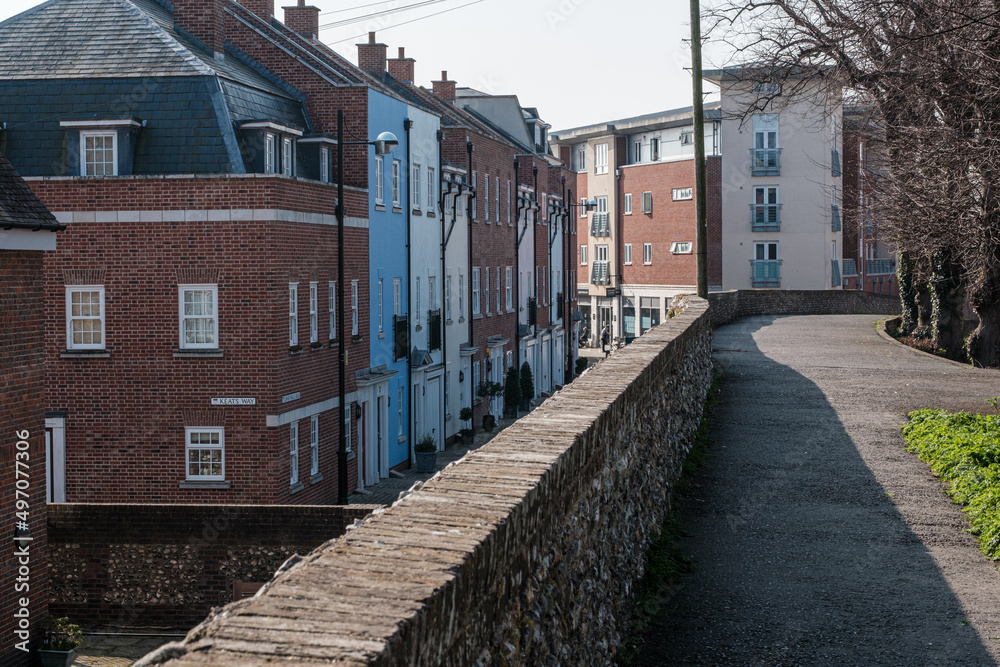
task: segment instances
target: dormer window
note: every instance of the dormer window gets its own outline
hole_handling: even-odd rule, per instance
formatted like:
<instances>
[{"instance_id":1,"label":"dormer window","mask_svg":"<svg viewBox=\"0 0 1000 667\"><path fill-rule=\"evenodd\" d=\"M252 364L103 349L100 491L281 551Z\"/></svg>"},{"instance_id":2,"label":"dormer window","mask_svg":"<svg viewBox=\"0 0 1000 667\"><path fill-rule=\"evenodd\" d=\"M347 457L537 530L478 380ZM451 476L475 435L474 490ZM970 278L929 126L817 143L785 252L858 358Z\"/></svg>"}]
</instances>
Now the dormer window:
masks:
<instances>
[{"instance_id":1,"label":"dormer window","mask_svg":"<svg viewBox=\"0 0 1000 667\"><path fill-rule=\"evenodd\" d=\"M72 148L68 153L68 171L76 173L81 176L114 176L122 174L131 174L135 134L143 124L138 119L106 119L61 121L59 125L67 130L67 146Z\"/></svg>"},{"instance_id":2,"label":"dormer window","mask_svg":"<svg viewBox=\"0 0 1000 667\"><path fill-rule=\"evenodd\" d=\"M251 172L289 176L296 176L296 142L304 133L296 128L268 121L246 121L239 126L243 134L248 162L247 169ZM310 168L310 177L317 178Z\"/></svg>"}]
</instances>

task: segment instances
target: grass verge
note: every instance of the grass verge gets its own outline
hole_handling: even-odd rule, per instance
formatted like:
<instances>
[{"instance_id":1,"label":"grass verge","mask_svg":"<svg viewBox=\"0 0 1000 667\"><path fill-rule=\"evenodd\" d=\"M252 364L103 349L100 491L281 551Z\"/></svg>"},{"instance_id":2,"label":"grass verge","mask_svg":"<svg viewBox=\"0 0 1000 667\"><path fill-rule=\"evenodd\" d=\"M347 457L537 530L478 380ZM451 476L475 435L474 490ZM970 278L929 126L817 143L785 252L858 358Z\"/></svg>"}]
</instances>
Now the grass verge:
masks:
<instances>
[{"instance_id":1,"label":"grass verge","mask_svg":"<svg viewBox=\"0 0 1000 667\"><path fill-rule=\"evenodd\" d=\"M624 667L631 664L638 656L645 636L653 620L660 616L663 608L676 592L679 583L684 575L694 570L694 565L690 558L683 555L676 543L685 534L676 512L669 512L665 518L659 535L654 538L647 553L647 563L644 577L639 584L635 609L618 654L618 664ZM700 425L694 436L691 449L685 459L675 491L675 498L686 494L696 471L703 466L709 454L711 416L718 399L718 392L724 380L721 374L715 373L706 398Z\"/></svg>"},{"instance_id":2,"label":"grass verge","mask_svg":"<svg viewBox=\"0 0 1000 667\"><path fill-rule=\"evenodd\" d=\"M957 503L964 505L963 511L971 525L970 532L978 537L982 552L993 561L1000 560L1000 416L963 413L950 413L943 410L921 410L909 413L910 421L901 427L909 451L916 453L921 461L928 463L935 474L948 484L947 494Z\"/></svg>"}]
</instances>

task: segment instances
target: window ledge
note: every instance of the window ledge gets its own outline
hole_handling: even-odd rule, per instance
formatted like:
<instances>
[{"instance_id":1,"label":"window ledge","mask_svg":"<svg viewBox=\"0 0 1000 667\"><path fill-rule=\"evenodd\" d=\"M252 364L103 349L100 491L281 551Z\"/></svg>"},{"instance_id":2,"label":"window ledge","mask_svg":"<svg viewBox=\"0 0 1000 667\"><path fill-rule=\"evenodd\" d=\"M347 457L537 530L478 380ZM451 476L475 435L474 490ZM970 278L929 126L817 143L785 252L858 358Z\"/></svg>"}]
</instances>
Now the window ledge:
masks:
<instances>
[{"instance_id":1,"label":"window ledge","mask_svg":"<svg viewBox=\"0 0 1000 667\"><path fill-rule=\"evenodd\" d=\"M300 482L296 482L290 485L290 494L294 494L304 489L304 485Z\"/></svg>"},{"instance_id":2,"label":"window ledge","mask_svg":"<svg viewBox=\"0 0 1000 667\"><path fill-rule=\"evenodd\" d=\"M376 203L373 210L382 212L386 211L386 206L383 204Z\"/></svg>"},{"instance_id":3,"label":"window ledge","mask_svg":"<svg viewBox=\"0 0 1000 667\"><path fill-rule=\"evenodd\" d=\"M203 481L185 480L179 482L179 488L186 489L213 489L226 490L231 487L231 481Z\"/></svg>"},{"instance_id":4,"label":"window ledge","mask_svg":"<svg viewBox=\"0 0 1000 667\"><path fill-rule=\"evenodd\" d=\"M289 347L289 354L292 355L296 355L301 353L303 349L301 345L294 345Z\"/></svg>"},{"instance_id":5,"label":"window ledge","mask_svg":"<svg viewBox=\"0 0 1000 667\"><path fill-rule=\"evenodd\" d=\"M431 211L427 211L426 216L429 218L435 218L437 217L435 213Z\"/></svg>"},{"instance_id":6,"label":"window ledge","mask_svg":"<svg viewBox=\"0 0 1000 667\"><path fill-rule=\"evenodd\" d=\"M334 348L338 346L339 344L339 339L331 339L329 342L329 348Z\"/></svg>"},{"instance_id":7,"label":"window ledge","mask_svg":"<svg viewBox=\"0 0 1000 667\"><path fill-rule=\"evenodd\" d=\"M380 339L384 339L386 336L387 335L383 332L379 332L378 337Z\"/></svg>"},{"instance_id":8,"label":"window ledge","mask_svg":"<svg viewBox=\"0 0 1000 667\"><path fill-rule=\"evenodd\" d=\"M446 413L445 416L445 421L450 421L452 420L452 416L450 413Z\"/></svg>"},{"instance_id":9,"label":"window ledge","mask_svg":"<svg viewBox=\"0 0 1000 667\"><path fill-rule=\"evenodd\" d=\"M416 209L412 209L412 215L417 216L423 216L422 209L418 209L414 208Z\"/></svg>"},{"instance_id":10,"label":"window ledge","mask_svg":"<svg viewBox=\"0 0 1000 667\"><path fill-rule=\"evenodd\" d=\"M224 351L219 349L206 349L202 350L194 349L177 349L173 351L173 358L220 358L224 357Z\"/></svg>"},{"instance_id":11,"label":"window ledge","mask_svg":"<svg viewBox=\"0 0 1000 667\"><path fill-rule=\"evenodd\" d=\"M312 484L316 484L324 480L324 476L320 473L311 476L310 479L310 483Z\"/></svg>"},{"instance_id":12,"label":"window ledge","mask_svg":"<svg viewBox=\"0 0 1000 667\"><path fill-rule=\"evenodd\" d=\"M310 342L310 346L309 346L311 350L315 350L319 349L323 347L323 344L318 341Z\"/></svg>"},{"instance_id":13,"label":"window ledge","mask_svg":"<svg viewBox=\"0 0 1000 667\"><path fill-rule=\"evenodd\" d=\"M364 337L360 335L352 335L351 340L352 343L358 343L363 341Z\"/></svg>"},{"instance_id":14,"label":"window ledge","mask_svg":"<svg viewBox=\"0 0 1000 667\"><path fill-rule=\"evenodd\" d=\"M474 314L473 317L474 320L478 320L483 318L483 315L481 314Z\"/></svg>"},{"instance_id":15,"label":"window ledge","mask_svg":"<svg viewBox=\"0 0 1000 667\"><path fill-rule=\"evenodd\" d=\"M454 323L452 319L446 319L445 324L448 325L453 325Z\"/></svg>"},{"instance_id":16,"label":"window ledge","mask_svg":"<svg viewBox=\"0 0 1000 667\"><path fill-rule=\"evenodd\" d=\"M418 332L422 331L423 327L419 324L418 323L415 327L415 331Z\"/></svg>"},{"instance_id":17,"label":"window ledge","mask_svg":"<svg viewBox=\"0 0 1000 667\"><path fill-rule=\"evenodd\" d=\"M398 435L398 440L397 442L401 444L402 443L406 442L407 439L405 435L400 435L399 437Z\"/></svg>"},{"instance_id":18,"label":"window ledge","mask_svg":"<svg viewBox=\"0 0 1000 667\"><path fill-rule=\"evenodd\" d=\"M460 317L458 321L459 323L463 323L467 320L463 317Z\"/></svg>"},{"instance_id":19,"label":"window ledge","mask_svg":"<svg viewBox=\"0 0 1000 667\"><path fill-rule=\"evenodd\" d=\"M60 352L61 358L110 358L110 353L105 349L67 349Z\"/></svg>"},{"instance_id":20,"label":"window ledge","mask_svg":"<svg viewBox=\"0 0 1000 667\"><path fill-rule=\"evenodd\" d=\"M347 460L348 462L352 461L356 459L356 454L352 451L348 451L347 454Z\"/></svg>"},{"instance_id":21,"label":"window ledge","mask_svg":"<svg viewBox=\"0 0 1000 667\"><path fill-rule=\"evenodd\" d=\"M393 205L392 212L395 214L399 214L403 213L403 209L401 207Z\"/></svg>"}]
</instances>

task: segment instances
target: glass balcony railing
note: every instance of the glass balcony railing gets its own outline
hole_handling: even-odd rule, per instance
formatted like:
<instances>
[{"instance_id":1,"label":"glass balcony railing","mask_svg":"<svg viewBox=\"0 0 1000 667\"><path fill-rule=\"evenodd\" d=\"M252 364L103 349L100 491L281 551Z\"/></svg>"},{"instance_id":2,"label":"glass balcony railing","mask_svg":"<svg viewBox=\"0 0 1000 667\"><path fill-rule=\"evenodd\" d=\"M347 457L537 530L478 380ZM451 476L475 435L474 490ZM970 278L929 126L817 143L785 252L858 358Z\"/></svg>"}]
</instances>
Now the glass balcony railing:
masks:
<instances>
[{"instance_id":1,"label":"glass balcony railing","mask_svg":"<svg viewBox=\"0 0 1000 667\"><path fill-rule=\"evenodd\" d=\"M772 148L770 149L750 149L751 159L751 172L753 176L776 176L780 175L780 162L781 148Z\"/></svg>"},{"instance_id":2,"label":"glass balcony railing","mask_svg":"<svg viewBox=\"0 0 1000 667\"><path fill-rule=\"evenodd\" d=\"M597 237L605 237L610 235L609 220L609 213L594 213L593 216L591 226L591 235Z\"/></svg>"},{"instance_id":3,"label":"glass balcony railing","mask_svg":"<svg viewBox=\"0 0 1000 667\"><path fill-rule=\"evenodd\" d=\"M750 204L751 226L752 231L757 232L780 231L780 216L781 204Z\"/></svg>"},{"instance_id":4,"label":"glass balcony railing","mask_svg":"<svg viewBox=\"0 0 1000 667\"><path fill-rule=\"evenodd\" d=\"M835 205L831 205L831 223L833 232L840 232L842 228L842 221L840 211L838 206L834 204Z\"/></svg>"},{"instance_id":5,"label":"glass balcony railing","mask_svg":"<svg viewBox=\"0 0 1000 667\"><path fill-rule=\"evenodd\" d=\"M597 285L606 285L610 283L609 262L607 261L594 261L592 269L592 284Z\"/></svg>"},{"instance_id":6,"label":"glass balcony railing","mask_svg":"<svg viewBox=\"0 0 1000 667\"><path fill-rule=\"evenodd\" d=\"M839 264L838 260L832 260L832 274L831 287L839 287L843 285L843 281L841 275Z\"/></svg>"},{"instance_id":7,"label":"glass balcony railing","mask_svg":"<svg viewBox=\"0 0 1000 667\"><path fill-rule=\"evenodd\" d=\"M752 287L780 287L780 268L782 260L750 260L751 266L751 283Z\"/></svg>"},{"instance_id":8,"label":"glass balcony railing","mask_svg":"<svg viewBox=\"0 0 1000 667\"><path fill-rule=\"evenodd\" d=\"M853 259L843 259L843 273L844 277L849 277L857 275L857 270L856 261Z\"/></svg>"},{"instance_id":9,"label":"glass balcony railing","mask_svg":"<svg viewBox=\"0 0 1000 667\"><path fill-rule=\"evenodd\" d=\"M894 274L894 260L890 258L878 258L866 261L866 273L869 275L879 275Z\"/></svg>"}]
</instances>

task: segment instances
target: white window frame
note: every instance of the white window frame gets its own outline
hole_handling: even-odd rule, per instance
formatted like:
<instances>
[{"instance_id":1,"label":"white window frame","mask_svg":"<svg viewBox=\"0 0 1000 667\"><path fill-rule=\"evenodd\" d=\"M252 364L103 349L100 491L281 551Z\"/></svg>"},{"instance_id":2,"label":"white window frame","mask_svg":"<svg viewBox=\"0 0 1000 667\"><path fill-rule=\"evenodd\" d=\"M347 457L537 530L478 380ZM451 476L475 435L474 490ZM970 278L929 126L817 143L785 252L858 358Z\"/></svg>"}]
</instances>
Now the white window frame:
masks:
<instances>
[{"instance_id":1,"label":"white window frame","mask_svg":"<svg viewBox=\"0 0 1000 667\"><path fill-rule=\"evenodd\" d=\"M351 299L352 321L352 336L357 336L359 324L358 310L359 280L351 280Z\"/></svg>"},{"instance_id":2,"label":"white window frame","mask_svg":"<svg viewBox=\"0 0 1000 667\"><path fill-rule=\"evenodd\" d=\"M485 220L487 224L490 224L490 175L487 173L485 176L484 210L485 212Z\"/></svg>"},{"instance_id":3,"label":"white window frame","mask_svg":"<svg viewBox=\"0 0 1000 667\"><path fill-rule=\"evenodd\" d=\"M384 165L383 156L377 155L374 160L375 175L374 176L375 185L374 198L376 205L384 205Z\"/></svg>"},{"instance_id":4,"label":"white window frame","mask_svg":"<svg viewBox=\"0 0 1000 667\"><path fill-rule=\"evenodd\" d=\"M452 288L452 277L451 273L447 273L445 283L445 320L451 321Z\"/></svg>"},{"instance_id":5,"label":"white window frame","mask_svg":"<svg viewBox=\"0 0 1000 667\"><path fill-rule=\"evenodd\" d=\"M310 458L311 462L310 469L310 475L315 477L319 472L319 415L313 415L310 420Z\"/></svg>"},{"instance_id":6,"label":"white window frame","mask_svg":"<svg viewBox=\"0 0 1000 667\"><path fill-rule=\"evenodd\" d=\"M483 274L484 279L483 282L483 293L485 301L486 311L485 309L486 315L491 315L490 306L490 271L489 267L485 267Z\"/></svg>"},{"instance_id":7,"label":"white window frame","mask_svg":"<svg viewBox=\"0 0 1000 667\"><path fill-rule=\"evenodd\" d=\"M106 349L105 325L106 321L105 290L104 285L67 285L65 290L67 349ZM85 293L97 293L98 297L97 307L98 311L96 317L92 312L87 315L73 315L73 295ZM93 342L93 333L98 335L100 342L74 343L74 322L91 323L97 322L96 327L92 324L89 331L84 330L83 325L80 332L83 336L90 334ZM80 302L81 310L84 304ZM95 304L91 303L86 305L92 306Z\"/></svg>"},{"instance_id":8,"label":"white window frame","mask_svg":"<svg viewBox=\"0 0 1000 667\"><path fill-rule=\"evenodd\" d=\"M393 278L393 313L395 317L401 314L401 278Z\"/></svg>"},{"instance_id":9,"label":"white window frame","mask_svg":"<svg viewBox=\"0 0 1000 667\"><path fill-rule=\"evenodd\" d=\"M179 335L180 349L218 349L219 345L218 294L218 286L214 284L184 284L178 286L179 308ZM185 295L187 291L194 292L210 292L212 296L212 313L185 315ZM206 319L212 322L211 336L213 340L209 342L186 342L185 325L187 319Z\"/></svg>"},{"instance_id":10,"label":"white window frame","mask_svg":"<svg viewBox=\"0 0 1000 667\"><path fill-rule=\"evenodd\" d=\"M412 180L410 192L413 193L411 199L412 209L417 211L421 210L421 174L422 168L419 163L414 163L412 166Z\"/></svg>"},{"instance_id":11,"label":"white window frame","mask_svg":"<svg viewBox=\"0 0 1000 667\"><path fill-rule=\"evenodd\" d=\"M299 326L298 319L298 283L289 283L289 345L294 346L298 345L298 330Z\"/></svg>"},{"instance_id":12,"label":"white window frame","mask_svg":"<svg viewBox=\"0 0 1000 667\"><path fill-rule=\"evenodd\" d=\"M633 155L635 163L642 163L642 156L642 144L641 140L639 140L634 142L634 155Z\"/></svg>"},{"instance_id":13,"label":"white window frame","mask_svg":"<svg viewBox=\"0 0 1000 667\"><path fill-rule=\"evenodd\" d=\"M588 263L588 245L580 245L580 265L585 267Z\"/></svg>"},{"instance_id":14,"label":"white window frame","mask_svg":"<svg viewBox=\"0 0 1000 667\"><path fill-rule=\"evenodd\" d=\"M436 287L436 276L431 274L428 278L428 309L431 311L437 310L437 302L436 298L437 294Z\"/></svg>"},{"instance_id":15,"label":"white window frame","mask_svg":"<svg viewBox=\"0 0 1000 667\"><path fill-rule=\"evenodd\" d=\"M649 157L651 162L659 161L660 157L660 140L658 137L650 138L650 155Z\"/></svg>"},{"instance_id":16,"label":"white window frame","mask_svg":"<svg viewBox=\"0 0 1000 667\"><path fill-rule=\"evenodd\" d=\"M693 199L693 187L688 187L686 188L673 188L671 192L672 200L675 201L684 201Z\"/></svg>"},{"instance_id":17,"label":"white window frame","mask_svg":"<svg viewBox=\"0 0 1000 667\"><path fill-rule=\"evenodd\" d=\"M458 279L458 298L459 316L460 320L464 319L464 274L460 273Z\"/></svg>"},{"instance_id":18,"label":"white window frame","mask_svg":"<svg viewBox=\"0 0 1000 667\"><path fill-rule=\"evenodd\" d=\"M625 265L632 265L632 244L627 242L624 246L624 261L623 259Z\"/></svg>"},{"instance_id":19,"label":"white window frame","mask_svg":"<svg viewBox=\"0 0 1000 667\"><path fill-rule=\"evenodd\" d=\"M505 277L506 281L505 283L506 299L505 297L506 305L506 312L513 312L513 300L512 267L509 266L505 268Z\"/></svg>"},{"instance_id":20,"label":"white window frame","mask_svg":"<svg viewBox=\"0 0 1000 667\"><path fill-rule=\"evenodd\" d=\"M100 130L80 130L80 174L83 176L114 176L118 175L118 142L116 131ZM90 139L102 138L106 141L110 139L111 143L112 161L113 159L111 173L107 173L106 167L103 168L104 173L97 174L95 169L93 174L88 173L88 164L95 164L107 165L106 161L88 163L87 158L87 149L86 145L88 137ZM106 152L107 148L103 148L102 151Z\"/></svg>"},{"instance_id":21,"label":"white window frame","mask_svg":"<svg viewBox=\"0 0 1000 667\"><path fill-rule=\"evenodd\" d=\"M329 322L330 340L336 340L337 313L336 310L337 282L335 281L328 281L328 294Z\"/></svg>"},{"instance_id":22,"label":"white window frame","mask_svg":"<svg viewBox=\"0 0 1000 667\"><path fill-rule=\"evenodd\" d=\"M645 214L651 214L653 206L653 195L651 191L644 191L642 194L642 212Z\"/></svg>"},{"instance_id":23,"label":"white window frame","mask_svg":"<svg viewBox=\"0 0 1000 667\"><path fill-rule=\"evenodd\" d=\"M481 314L480 276L480 267L472 267L472 312L473 316Z\"/></svg>"},{"instance_id":24,"label":"white window frame","mask_svg":"<svg viewBox=\"0 0 1000 667\"><path fill-rule=\"evenodd\" d=\"M608 159L609 155L609 147L608 142L594 145L595 159L595 174L605 174L609 173Z\"/></svg>"},{"instance_id":25,"label":"white window frame","mask_svg":"<svg viewBox=\"0 0 1000 667\"><path fill-rule=\"evenodd\" d=\"M477 221L478 217L477 204L478 204L477 181L477 172L473 170L471 184L472 188L471 199L472 217L473 221Z\"/></svg>"},{"instance_id":26,"label":"white window frame","mask_svg":"<svg viewBox=\"0 0 1000 667\"><path fill-rule=\"evenodd\" d=\"M401 200L400 197L400 176L401 164L400 160L393 160L392 171L392 203L394 208L399 208Z\"/></svg>"},{"instance_id":27,"label":"white window frame","mask_svg":"<svg viewBox=\"0 0 1000 667\"><path fill-rule=\"evenodd\" d=\"M652 265L652 243L643 243L643 265Z\"/></svg>"},{"instance_id":28,"label":"white window frame","mask_svg":"<svg viewBox=\"0 0 1000 667\"><path fill-rule=\"evenodd\" d=\"M693 254L693 244L690 240L686 242L673 242L671 245L671 254Z\"/></svg>"},{"instance_id":29,"label":"white window frame","mask_svg":"<svg viewBox=\"0 0 1000 667\"><path fill-rule=\"evenodd\" d=\"M495 222L500 223L500 179L497 175L495 178L495 215Z\"/></svg>"},{"instance_id":30,"label":"white window frame","mask_svg":"<svg viewBox=\"0 0 1000 667\"><path fill-rule=\"evenodd\" d=\"M623 211L624 215L632 215L632 194L627 192L624 196Z\"/></svg>"},{"instance_id":31,"label":"white window frame","mask_svg":"<svg viewBox=\"0 0 1000 667\"><path fill-rule=\"evenodd\" d=\"M587 205L587 201L586 197L581 197L579 204L580 218L586 218L588 212L586 207Z\"/></svg>"},{"instance_id":32,"label":"white window frame","mask_svg":"<svg viewBox=\"0 0 1000 667\"><path fill-rule=\"evenodd\" d=\"M400 386L397 391L397 402L398 424L398 439L401 441L404 435L403 398L403 388Z\"/></svg>"},{"instance_id":33,"label":"white window frame","mask_svg":"<svg viewBox=\"0 0 1000 667\"><path fill-rule=\"evenodd\" d=\"M294 143L292 139L287 137L282 137L282 174L290 177L294 175Z\"/></svg>"},{"instance_id":34,"label":"white window frame","mask_svg":"<svg viewBox=\"0 0 1000 667\"><path fill-rule=\"evenodd\" d=\"M427 209L429 213L436 209L435 190L435 168L431 167L428 167L428 178L426 191L427 195Z\"/></svg>"},{"instance_id":35,"label":"white window frame","mask_svg":"<svg viewBox=\"0 0 1000 667\"><path fill-rule=\"evenodd\" d=\"M512 205L512 201L511 197L512 189L511 182L509 179L507 182L507 210L506 221L509 226L512 225L511 213Z\"/></svg>"},{"instance_id":36,"label":"white window frame","mask_svg":"<svg viewBox=\"0 0 1000 667\"><path fill-rule=\"evenodd\" d=\"M299 459L298 436L298 422L294 421L290 423L290 438L289 442L290 446L290 482L292 485L299 483Z\"/></svg>"},{"instance_id":37,"label":"white window frame","mask_svg":"<svg viewBox=\"0 0 1000 667\"><path fill-rule=\"evenodd\" d=\"M496 311L498 314L502 313L501 292L502 294L501 286L501 282L502 268L498 266L496 269L496 279L495 283L496 303Z\"/></svg>"},{"instance_id":38,"label":"white window frame","mask_svg":"<svg viewBox=\"0 0 1000 667\"><path fill-rule=\"evenodd\" d=\"M415 324L419 326L421 323L421 295L420 282L421 284L420 276L416 276L415 281L415 299L414 320Z\"/></svg>"},{"instance_id":39,"label":"white window frame","mask_svg":"<svg viewBox=\"0 0 1000 667\"><path fill-rule=\"evenodd\" d=\"M597 196L594 201L597 205L596 212L601 213L608 213L608 196Z\"/></svg>"},{"instance_id":40,"label":"white window frame","mask_svg":"<svg viewBox=\"0 0 1000 667\"><path fill-rule=\"evenodd\" d=\"M595 262L609 262L609 248L608 244L599 244L595 246Z\"/></svg>"},{"instance_id":41,"label":"white window frame","mask_svg":"<svg viewBox=\"0 0 1000 667\"><path fill-rule=\"evenodd\" d=\"M351 410L352 404L348 403L345 407L345 421L343 426L345 430L346 452L352 452L352 421Z\"/></svg>"},{"instance_id":42,"label":"white window frame","mask_svg":"<svg viewBox=\"0 0 1000 667\"><path fill-rule=\"evenodd\" d=\"M276 171L276 135L272 133L265 133L264 148L264 174L274 174Z\"/></svg>"},{"instance_id":43,"label":"white window frame","mask_svg":"<svg viewBox=\"0 0 1000 667\"><path fill-rule=\"evenodd\" d=\"M225 438L224 427L185 427L185 480L190 481L225 481ZM202 463L198 461L191 462L190 453L192 449L197 450L220 450L220 474L191 474L190 463ZM200 443L192 447L191 438L192 434L218 434L218 444L210 443L208 447Z\"/></svg>"},{"instance_id":44,"label":"white window frame","mask_svg":"<svg viewBox=\"0 0 1000 667\"><path fill-rule=\"evenodd\" d=\"M320 182L330 182L330 150L326 147L320 147Z\"/></svg>"},{"instance_id":45,"label":"white window frame","mask_svg":"<svg viewBox=\"0 0 1000 667\"><path fill-rule=\"evenodd\" d=\"M318 325L318 282L310 282L309 287L309 304L310 326L310 343L318 342L319 338Z\"/></svg>"},{"instance_id":46,"label":"white window frame","mask_svg":"<svg viewBox=\"0 0 1000 667\"><path fill-rule=\"evenodd\" d=\"M587 148L586 144L578 146L577 153L577 172L585 172L587 169Z\"/></svg>"}]
</instances>

